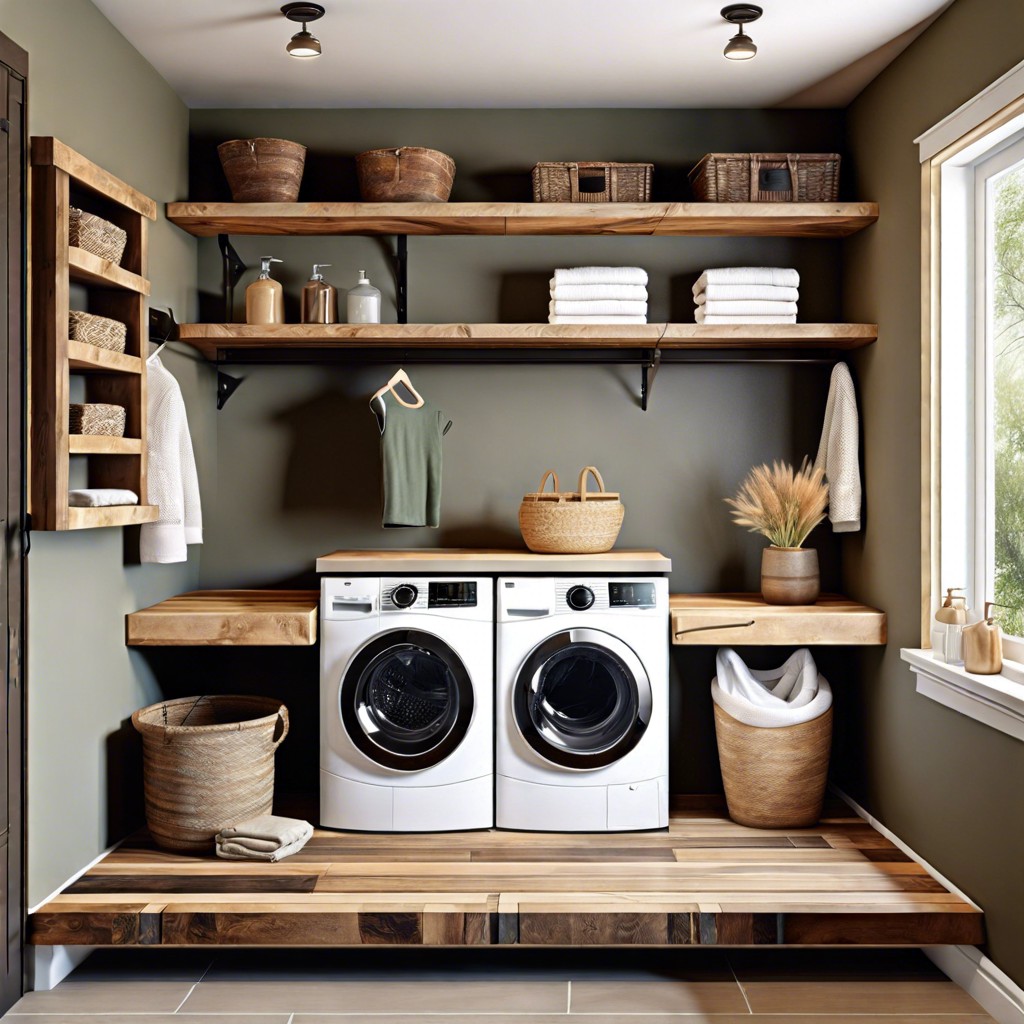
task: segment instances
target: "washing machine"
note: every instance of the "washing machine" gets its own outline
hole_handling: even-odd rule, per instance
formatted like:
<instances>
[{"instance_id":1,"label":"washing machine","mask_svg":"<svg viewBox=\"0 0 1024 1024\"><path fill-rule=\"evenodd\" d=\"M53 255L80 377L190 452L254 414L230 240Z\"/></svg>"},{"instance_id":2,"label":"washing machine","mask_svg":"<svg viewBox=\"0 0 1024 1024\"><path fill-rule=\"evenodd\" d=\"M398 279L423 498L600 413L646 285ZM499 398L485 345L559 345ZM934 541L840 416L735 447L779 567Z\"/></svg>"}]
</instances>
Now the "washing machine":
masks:
<instances>
[{"instance_id":1,"label":"washing machine","mask_svg":"<svg viewBox=\"0 0 1024 1024\"><path fill-rule=\"evenodd\" d=\"M321 609L320 820L323 827L351 830L414 832L489 828L493 823L493 582L490 578L423 578L325 577L322 582Z\"/></svg>"},{"instance_id":2,"label":"washing machine","mask_svg":"<svg viewBox=\"0 0 1024 1024\"><path fill-rule=\"evenodd\" d=\"M666 578L577 577L520 577L498 579L496 645L496 823L499 828L550 831L620 831L654 829L668 825L668 584Z\"/></svg>"}]
</instances>

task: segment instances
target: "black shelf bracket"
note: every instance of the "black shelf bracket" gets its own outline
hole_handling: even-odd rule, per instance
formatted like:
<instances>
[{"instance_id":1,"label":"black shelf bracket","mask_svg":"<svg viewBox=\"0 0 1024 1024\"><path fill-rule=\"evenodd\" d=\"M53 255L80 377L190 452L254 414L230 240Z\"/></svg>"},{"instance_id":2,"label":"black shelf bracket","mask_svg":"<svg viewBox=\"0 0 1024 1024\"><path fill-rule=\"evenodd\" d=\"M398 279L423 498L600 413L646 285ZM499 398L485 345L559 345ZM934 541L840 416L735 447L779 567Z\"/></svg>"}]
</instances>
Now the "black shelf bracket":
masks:
<instances>
[{"instance_id":1,"label":"black shelf bracket","mask_svg":"<svg viewBox=\"0 0 1024 1024\"><path fill-rule=\"evenodd\" d=\"M218 369L217 378L217 407L218 411L222 410L234 393L243 382L245 378L238 377L234 377Z\"/></svg>"},{"instance_id":2,"label":"black shelf bracket","mask_svg":"<svg viewBox=\"0 0 1024 1024\"><path fill-rule=\"evenodd\" d=\"M654 382L661 364L662 353L660 348L656 348L650 356L642 363L641 392L641 411L648 411L650 398L653 388Z\"/></svg>"},{"instance_id":3,"label":"black shelf bracket","mask_svg":"<svg viewBox=\"0 0 1024 1024\"><path fill-rule=\"evenodd\" d=\"M218 234L218 243L222 257L223 265L222 287L224 302L224 323L233 323L234 289L247 267L231 243L229 234Z\"/></svg>"},{"instance_id":4,"label":"black shelf bracket","mask_svg":"<svg viewBox=\"0 0 1024 1024\"><path fill-rule=\"evenodd\" d=\"M400 233L396 238L396 249L393 259L395 274L396 290L397 323L402 324L408 324L408 236Z\"/></svg>"}]
</instances>

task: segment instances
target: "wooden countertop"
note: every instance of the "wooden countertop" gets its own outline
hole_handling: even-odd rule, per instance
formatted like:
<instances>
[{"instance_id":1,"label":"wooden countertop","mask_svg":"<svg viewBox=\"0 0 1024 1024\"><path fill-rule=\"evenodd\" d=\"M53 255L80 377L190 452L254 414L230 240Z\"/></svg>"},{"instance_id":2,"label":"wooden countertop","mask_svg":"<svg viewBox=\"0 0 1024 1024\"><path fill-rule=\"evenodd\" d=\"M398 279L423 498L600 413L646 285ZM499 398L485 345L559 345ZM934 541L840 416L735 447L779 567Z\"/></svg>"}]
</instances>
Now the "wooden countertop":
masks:
<instances>
[{"instance_id":1,"label":"wooden countertop","mask_svg":"<svg viewBox=\"0 0 1024 1024\"><path fill-rule=\"evenodd\" d=\"M432 549L341 550L318 557L316 564L316 572L337 574L354 573L390 574L399 573L582 573L605 574L628 573L664 574L671 571L671 560L659 552L648 550L615 550L600 554L536 554L526 550L438 548Z\"/></svg>"}]
</instances>

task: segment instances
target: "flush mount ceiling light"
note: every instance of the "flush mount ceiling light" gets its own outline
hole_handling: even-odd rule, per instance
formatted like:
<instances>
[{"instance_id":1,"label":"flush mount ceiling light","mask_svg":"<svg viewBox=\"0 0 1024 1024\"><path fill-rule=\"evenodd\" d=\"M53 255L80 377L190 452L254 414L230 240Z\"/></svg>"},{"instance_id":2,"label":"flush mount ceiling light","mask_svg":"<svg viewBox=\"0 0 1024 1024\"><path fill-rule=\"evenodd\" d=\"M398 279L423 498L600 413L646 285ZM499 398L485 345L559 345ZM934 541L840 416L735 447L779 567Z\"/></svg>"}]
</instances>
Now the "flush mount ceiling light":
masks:
<instances>
[{"instance_id":1,"label":"flush mount ceiling light","mask_svg":"<svg viewBox=\"0 0 1024 1024\"><path fill-rule=\"evenodd\" d=\"M321 55L321 42L307 30L307 23L320 19L325 13L324 7L316 3L298 2L292 2L284 5L281 9L282 14L292 22L301 23L302 30L293 35L286 48L290 56L297 58L313 58Z\"/></svg>"},{"instance_id":2,"label":"flush mount ceiling light","mask_svg":"<svg viewBox=\"0 0 1024 1024\"><path fill-rule=\"evenodd\" d=\"M732 4L722 9L721 14L724 19L732 24L739 26L739 32L729 40L724 50L724 57L733 60L750 60L757 54L757 48L750 36L744 33L743 26L759 19L763 13L763 9L757 5L749 4Z\"/></svg>"}]
</instances>

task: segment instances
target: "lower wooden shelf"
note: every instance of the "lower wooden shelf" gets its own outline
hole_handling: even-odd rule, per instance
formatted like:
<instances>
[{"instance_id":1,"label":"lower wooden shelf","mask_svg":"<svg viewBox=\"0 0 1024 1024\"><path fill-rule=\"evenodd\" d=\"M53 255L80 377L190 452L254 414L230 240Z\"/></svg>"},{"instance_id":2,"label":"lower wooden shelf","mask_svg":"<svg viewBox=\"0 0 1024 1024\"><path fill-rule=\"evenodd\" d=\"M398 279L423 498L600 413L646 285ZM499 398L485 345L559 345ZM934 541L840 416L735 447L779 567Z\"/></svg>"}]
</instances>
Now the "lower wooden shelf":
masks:
<instances>
[{"instance_id":1,"label":"lower wooden shelf","mask_svg":"<svg viewBox=\"0 0 1024 1024\"><path fill-rule=\"evenodd\" d=\"M975 944L984 940L983 912L952 892L846 807L836 804L814 828L763 831L738 825L727 818L719 798L685 797L674 800L668 830L623 834L545 834L496 831L409 835L344 833L318 830L303 850L280 863L242 862L160 851L144 836L125 842L29 917L30 942L44 945L183 946L355 946L363 944L477 946L876 945Z\"/></svg>"},{"instance_id":2,"label":"lower wooden shelf","mask_svg":"<svg viewBox=\"0 0 1024 1024\"><path fill-rule=\"evenodd\" d=\"M133 505L135 506L69 507L67 529L78 529L138 525L157 521L159 517L159 507L148 505Z\"/></svg>"},{"instance_id":3,"label":"lower wooden shelf","mask_svg":"<svg viewBox=\"0 0 1024 1024\"><path fill-rule=\"evenodd\" d=\"M142 451L142 441L137 438L116 437L104 435L70 434L68 438L69 454L134 455L139 455Z\"/></svg>"},{"instance_id":4,"label":"lower wooden shelf","mask_svg":"<svg viewBox=\"0 0 1024 1024\"><path fill-rule=\"evenodd\" d=\"M73 372L88 372L142 374L142 359L138 357L103 349L93 345L69 339L67 344L69 369Z\"/></svg>"},{"instance_id":5,"label":"lower wooden shelf","mask_svg":"<svg viewBox=\"0 0 1024 1024\"><path fill-rule=\"evenodd\" d=\"M887 618L885 613L837 595L822 595L816 604L807 606L768 605L759 594L729 594L675 594L670 597L672 643L679 645L776 645L793 646L816 645L881 645L887 643Z\"/></svg>"}]
</instances>

